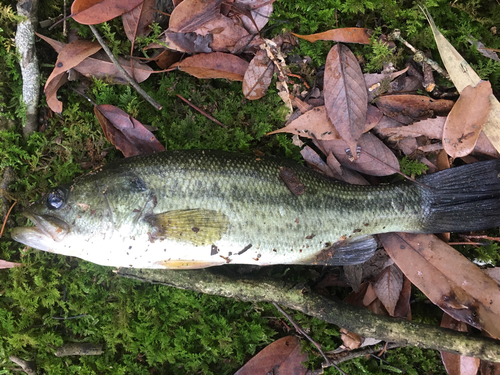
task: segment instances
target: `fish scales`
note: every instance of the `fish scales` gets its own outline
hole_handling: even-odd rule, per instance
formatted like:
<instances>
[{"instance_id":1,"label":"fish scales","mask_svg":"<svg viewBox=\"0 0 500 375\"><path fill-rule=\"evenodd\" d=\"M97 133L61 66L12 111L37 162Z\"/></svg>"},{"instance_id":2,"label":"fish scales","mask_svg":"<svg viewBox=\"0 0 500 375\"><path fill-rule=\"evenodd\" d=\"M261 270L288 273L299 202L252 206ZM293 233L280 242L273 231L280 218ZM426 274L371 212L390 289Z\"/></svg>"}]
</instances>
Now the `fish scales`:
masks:
<instances>
[{"instance_id":1,"label":"fish scales","mask_svg":"<svg viewBox=\"0 0 500 375\"><path fill-rule=\"evenodd\" d=\"M32 206L25 214L38 226L34 228L15 228L12 238L43 250L80 257L98 264L120 267L151 268L195 268L226 264L354 264L369 258L377 245L369 235L391 231L428 232L436 196L433 191L413 182L375 186L349 185L326 177L286 159L203 150L161 152L148 156L129 158L117 163L110 164L77 179L70 186L57 188ZM305 188L303 195L294 195L280 176L281 168L289 168Z\"/></svg>"}]
</instances>

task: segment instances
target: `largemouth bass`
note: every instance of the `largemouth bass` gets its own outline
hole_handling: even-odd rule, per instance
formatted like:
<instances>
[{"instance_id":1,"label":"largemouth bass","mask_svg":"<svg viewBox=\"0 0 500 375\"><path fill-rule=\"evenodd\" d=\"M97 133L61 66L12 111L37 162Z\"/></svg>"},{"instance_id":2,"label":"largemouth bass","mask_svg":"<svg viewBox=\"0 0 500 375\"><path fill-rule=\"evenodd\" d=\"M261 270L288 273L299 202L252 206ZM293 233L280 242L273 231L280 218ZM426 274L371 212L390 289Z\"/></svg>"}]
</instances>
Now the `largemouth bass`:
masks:
<instances>
[{"instance_id":1,"label":"largemouth bass","mask_svg":"<svg viewBox=\"0 0 500 375\"><path fill-rule=\"evenodd\" d=\"M227 264L250 264L254 265L299 264L343 265L360 263L370 258L377 247L373 234L395 231L421 233L480 230L500 225L500 160L494 160L451 169L421 178L418 183L407 181L392 185L364 186L349 185L329 178L288 160L271 157L260 157L215 151L189 150L185 151L168 151L147 156L129 158L103 167L64 186L57 187L36 202L23 214L37 226L12 229L12 239L41 250L80 258L105 266L144 268L197 268ZM302 189L302 194L294 195L281 174L285 170Z\"/></svg>"}]
</instances>

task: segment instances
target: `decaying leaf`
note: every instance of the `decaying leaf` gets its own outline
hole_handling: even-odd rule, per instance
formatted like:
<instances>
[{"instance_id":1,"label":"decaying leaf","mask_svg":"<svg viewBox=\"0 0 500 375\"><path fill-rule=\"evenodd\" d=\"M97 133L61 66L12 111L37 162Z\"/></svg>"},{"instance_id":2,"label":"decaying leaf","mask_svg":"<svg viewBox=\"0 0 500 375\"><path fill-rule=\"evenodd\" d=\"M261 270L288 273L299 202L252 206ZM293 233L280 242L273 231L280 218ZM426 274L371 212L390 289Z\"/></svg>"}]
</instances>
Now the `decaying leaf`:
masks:
<instances>
[{"instance_id":1,"label":"decaying leaf","mask_svg":"<svg viewBox=\"0 0 500 375\"><path fill-rule=\"evenodd\" d=\"M248 31L237 22L230 18L220 15L206 23L194 32L198 35L205 36L209 34L212 35L213 39L210 46L213 51L228 52L233 50L240 40L248 36Z\"/></svg>"},{"instance_id":2,"label":"decaying leaf","mask_svg":"<svg viewBox=\"0 0 500 375\"><path fill-rule=\"evenodd\" d=\"M364 28L341 28L337 29L332 29L325 32L318 33L309 35L305 35L293 34L295 36L313 43L319 40L327 40L339 42L344 43L351 43L370 44L370 38L371 30Z\"/></svg>"},{"instance_id":3,"label":"decaying leaf","mask_svg":"<svg viewBox=\"0 0 500 375\"><path fill-rule=\"evenodd\" d=\"M249 64L244 76L242 89L245 97L250 100L254 100L262 98L265 94L271 82L275 66L273 62L267 57L267 52L264 50L259 50Z\"/></svg>"},{"instance_id":4,"label":"decaying leaf","mask_svg":"<svg viewBox=\"0 0 500 375\"><path fill-rule=\"evenodd\" d=\"M444 125L442 142L445 150L451 157L455 158L464 156L470 154L473 150L489 114L491 107L489 97L492 93L491 84L487 81L481 81L476 87L468 86L463 89L458 100L453 107L448 116Z\"/></svg>"},{"instance_id":5,"label":"decaying leaf","mask_svg":"<svg viewBox=\"0 0 500 375\"><path fill-rule=\"evenodd\" d=\"M75 0L71 7L71 15L76 22L86 25L93 25L103 23L130 11L140 5L145 0L122 0L118 1L114 0Z\"/></svg>"},{"instance_id":6,"label":"decaying leaf","mask_svg":"<svg viewBox=\"0 0 500 375\"><path fill-rule=\"evenodd\" d=\"M353 53L345 45L337 44L330 51L328 55L325 68L324 89L325 105L328 117L344 141L345 141L352 152L352 158L357 159L356 152L358 141L365 128L366 115L367 111L367 92L363 75L360 66Z\"/></svg>"},{"instance_id":7,"label":"decaying leaf","mask_svg":"<svg viewBox=\"0 0 500 375\"><path fill-rule=\"evenodd\" d=\"M192 53L209 53L213 52L210 46L213 40L213 34L208 34L204 36L199 35L193 32L185 33L180 33L174 32L167 30L164 34L163 41L167 46L168 48L179 52Z\"/></svg>"},{"instance_id":8,"label":"decaying leaf","mask_svg":"<svg viewBox=\"0 0 500 375\"><path fill-rule=\"evenodd\" d=\"M437 115L443 116L448 114L455 103L450 100L440 99L436 100L422 95L405 95L392 95L380 97L376 100L376 105L385 115L394 119L404 124L410 124L417 120L419 120Z\"/></svg>"},{"instance_id":9,"label":"decaying leaf","mask_svg":"<svg viewBox=\"0 0 500 375\"><path fill-rule=\"evenodd\" d=\"M273 342L262 350L234 374L237 375L246 375L267 374L271 373L274 375L305 375L307 370L302 364L308 357L306 353L301 353L300 344L300 340L294 336L287 336Z\"/></svg>"},{"instance_id":10,"label":"decaying leaf","mask_svg":"<svg viewBox=\"0 0 500 375\"><path fill-rule=\"evenodd\" d=\"M442 360L449 375L476 375L480 365L480 359L478 358L462 356L455 354L441 351ZM462 332L467 332L468 330L467 325L463 322L454 319L444 312L440 326Z\"/></svg>"},{"instance_id":11,"label":"decaying leaf","mask_svg":"<svg viewBox=\"0 0 500 375\"><path fill-rule=\"evenodd\" d=\"M75 67L88 57L101 49L100 43L84 40L77 40L67 44L60 50L54 69L48 78L44 90L47 97L47 102L49 106L55 113L62 113L62 103L56 98L57 89L65 83L68 70Z\"/></svg>"},{"instance_id":12,"label":"decaying leaf","mask_svg":"<svg viewBox=\"0 0 500 375\"><path fill-rule=\"evenodd\" d=\"M494 338L500 338L500 327L498 323L500 312L500 292L497 283L483 272L479 268L450 246L433 235L401 233L380 234L381 242L389 255L408 278L435 304L454 318L486 331Z\"/></svg>"},{"instance_id":13,"label":"decaying leaf","mask_svg":"<svg viewBox=\"0 0 500 375\"><path fill-rule=\"evenodd\" d=\"M423 10L430 24L443 62L448 73L459 93L469 85L474 87L482 80L467 62L449 42L437 28L432 18L427 9ZM485 133L496 149L500 153L500 103L493 94L489 96L492 108L483 129Z\"/></svg>"},{"instance_id":14,"label":"decaying leaf","mask_svg":"<svg viewBox=\"0 0 500 375\"><path fill-rule=\"evenodd\" d=\"M274 0L271 1L267 0L238 0L233 3L233 8L231 13L236 13L236 17L240 19L248 32L252 34L257 34L268 22L273 10L273 4Z\"/></svg>"},{"instance_id":15,"label":"decaying leaf","mask_svg":"<svg viewBox=\"0 0 500 375\"><path fill-rule=\"evenodd\" d=\"M197 54L186 58L181 62L173 64L172 67L177 67L181 70L186 72L198 78L224 78L237 81L242 81L245 73L248 67L248 62L234 55L218 52L215 52L207 54Z\"/></svg>"},{"instance_id":16,"label":"decaying leaf","mask_svg":"<svg viewBox=\"0 0 500 375\"><path fill-rule=\"evenodd\" d=\"M320 106L308 111L289 123L286 127L276 130L267 134L268 135L284 132L295 134L304 137L319 140L325 140L340 139L340 136L327 117L327 112L325 106Z\"/></svg>"},{"instance_id":17,"label":"decaying leaf","mask_svg":"<svg viewBox=\"0 0 500 375\"><path fill-rule=\"evenodd\" d=\"M138 155L144 155L164 151L165 149L152 133L148 130L137 120L115 106L109 105L99 105L94 108L94 112L100 123L106 138L127 157Z\"/></svg>"},{"instance_id":18,"label":"decaying leaf","mask_svg":"<svg viewBox=\"0 0 500 375\"><path fill-rule=\"evenodd\" d=\"M127 38L131 41L134 41L135 38L149 35L152 30L150 26L154 20L155 11L155 0L144 0L140 5L128 12L122 15L122 20Z\"/></svg>"},{"instance_id":19,"label":"decaying leaf","mask_svg":"<svg viewBox=\"0 0 500 375\"><path fill-rule=\"evenodd\" d=\"M403 280L404 276L400 269L396 265L392 264L386 268L378 277L376 281L372 283L372 285L376 295L380 300L391 316L394 316L395 309L401 293L403 285Z\"/></svg>"},{"instance_id":20,"label":"decaying leaf","mask_svg":"<svg viewBox=\"0 0 500 375\"><path fill-rule=\"evenodd\" d=\"M390 175L399 171L399 163L393 152L381 141L375 135L368 133L364 133L359 140L359 145L361 149L358 159L351 161L349 157L346 153L348 146L346 142L342 140L336 140L320 141L322 149L327 153L332 152L341 164L346 167L369 175L378 176Z\"/></svg>"},{"instance_id":21,"label":"decaying leaf","mask_svg":"<svg viewBox=\"0 0 500 375\"><path fill-rule=\"evenodd\" d=\"M201 0L183 0L179 5L175 7L171 15L169 25L169 29L171 32L182 33L194 32L206 23L220 16L220 7L223 0L215 0L211 1Z\"/></svg>"}]
</instances>

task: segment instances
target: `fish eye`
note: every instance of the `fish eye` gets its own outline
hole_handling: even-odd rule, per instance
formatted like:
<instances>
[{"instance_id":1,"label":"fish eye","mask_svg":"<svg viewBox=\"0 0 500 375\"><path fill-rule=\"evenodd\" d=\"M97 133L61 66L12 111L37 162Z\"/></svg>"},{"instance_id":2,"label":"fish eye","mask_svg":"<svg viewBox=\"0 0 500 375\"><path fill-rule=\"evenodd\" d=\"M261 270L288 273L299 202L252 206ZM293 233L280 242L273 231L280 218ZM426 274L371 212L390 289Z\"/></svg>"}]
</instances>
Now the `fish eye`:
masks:
<instances>
[{"instance_id":1,"label":"fish eye","mask_svg":"<svg viewBox=\"0 0 500 375\"><path fill-rule=\"evenodd\" d=\"M52 210L57 210L62 208L65 204L65 200L66 196L65 191L60 188L57 188L48 194L46 201L47 205L48 208Z\"/></svg>"}]
</instances>

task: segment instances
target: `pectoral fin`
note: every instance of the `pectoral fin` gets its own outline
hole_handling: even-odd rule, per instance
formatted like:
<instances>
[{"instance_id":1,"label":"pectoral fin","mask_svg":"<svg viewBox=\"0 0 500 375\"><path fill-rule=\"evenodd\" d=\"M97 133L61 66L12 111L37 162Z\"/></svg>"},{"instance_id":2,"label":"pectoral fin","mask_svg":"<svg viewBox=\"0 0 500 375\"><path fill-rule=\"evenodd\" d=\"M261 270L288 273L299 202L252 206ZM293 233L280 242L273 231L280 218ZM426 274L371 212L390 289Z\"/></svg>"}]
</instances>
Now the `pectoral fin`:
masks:
<instances>
[{"instance_id":1,"label":"pectoral fin","mask_svg":"<svg viewBox=\"0 0 500 375\"><path fill-rule=\"evenodd\" d=\"M159 239L169 239L187 243L197 246L209 245L221 239L222 236L227 230L229 222L228 217L224 214L213 210L199 209L187 209L185 210L176 210L147 216L143 219L153 226L152 237Z\"/></svg>"},{"instance_id":2,"label":"pectoral fin","mask_svg":"<svg viewBox=\"0 0 500 375\"><path fill-rule=\"evenodd\" d=\"M221 259L221 261L217 262L189 260L170 260L160 261L156 263L168 269L198 269L210 267L215 266L219 266L223 264L227 264L225 260Z\"/></svg>"},{"instance_id":3,"label":"pectoral fin","mask_svg":"<svg viewBox=\"0 0 500 375\"><path fill-rule=\"evenodd\" d=\"M312 258L302 260L300 264L323 265L333 266L348 265L353 265L362 263L370 259L375 252L378 246L376 239L372 236L363 236L355 239L338 242L327 248L322 250Z\"/></svg>"}]
</instances>

